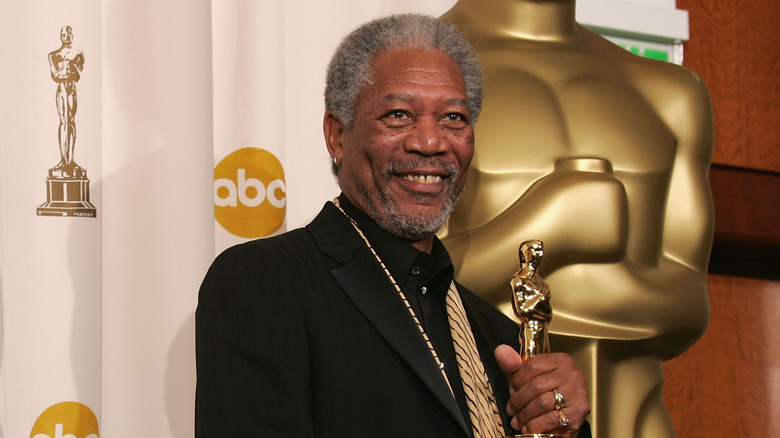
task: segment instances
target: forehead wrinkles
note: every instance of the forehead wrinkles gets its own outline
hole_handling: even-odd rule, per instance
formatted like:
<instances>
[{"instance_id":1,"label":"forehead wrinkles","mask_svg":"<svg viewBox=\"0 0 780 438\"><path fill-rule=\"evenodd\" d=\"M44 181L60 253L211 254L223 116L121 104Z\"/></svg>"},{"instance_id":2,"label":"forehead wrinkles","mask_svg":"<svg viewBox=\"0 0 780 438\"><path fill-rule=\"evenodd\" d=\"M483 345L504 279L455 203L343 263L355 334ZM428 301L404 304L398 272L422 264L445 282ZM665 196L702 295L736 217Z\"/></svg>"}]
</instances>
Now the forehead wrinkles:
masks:
<instances>
[{"instance_id":1,"label":"forehead wrinkles","mask_svg":"<svg viewBox=\"0 0 780 438\"><path fill-rule=\"evenodd\" d=\"M431 67L426 67L414 65L413 66L409 66L398 73L396 77L403 77L410 74L413 78L420 74L424 77L437 76L455 77L458 72L450 68L446 68L441 64Z\"/></svg>"},{"instance_id":2,"label":"forehead wrinkles","mask_svg":"<svg viewBox=\"0 0 780 438\"><path fill-rule=\"evenodd\" d=\"M389 103L399 101L411 104L419 98L411 94L401 93L389 93L383 97L380 101L383 103ZM461 98L447 98L442 101L443 104L447 106L459 106L468 107L468 100Z\"/></svg>"},{"instance_id":3,"label":"forehead wrinkles","mask_svg":"<svg viewBox=\"0 0 780 438\"><path fill-rule=\"evenodd\" d=\"M426 67L412 65L402 69L390 62L385 63L375 66L375 70L372 75L373 82L422 84L424 85L443 86L448 86L460 89L465 89L460 71L441 65Z\"/></svg>"},{"instance_id":4,"label":"forehead wrinkles","mask_svg":"<svg viewBox=\"0 0 780 438\"><path fill-rule=\"evenodd\" d=\"M457 64L447 53L437 50L432 50L420 47L412 47L408 48L392 48L379 52L371 59L366 77L367 84L371 84L382 76L385 80L402 77L406 74L437 75L446 76L450 78L457 78L462 81L462 72ZM414 63L409 63L411 58L415 59Z\"/></svg>"}]
</instances>

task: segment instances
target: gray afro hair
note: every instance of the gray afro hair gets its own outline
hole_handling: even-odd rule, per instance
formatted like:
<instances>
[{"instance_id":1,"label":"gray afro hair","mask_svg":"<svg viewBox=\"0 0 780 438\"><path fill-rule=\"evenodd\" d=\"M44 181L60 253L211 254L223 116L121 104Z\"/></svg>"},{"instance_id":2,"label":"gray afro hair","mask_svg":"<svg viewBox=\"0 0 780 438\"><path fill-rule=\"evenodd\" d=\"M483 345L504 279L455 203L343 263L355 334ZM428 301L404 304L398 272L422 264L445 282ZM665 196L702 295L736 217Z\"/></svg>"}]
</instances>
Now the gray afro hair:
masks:
<instances>
[{"instance_id":1,"label":"gray afro hair","mask_svg":"<svg viewBox=\"0 0 780 438\"><path fill-rule=\"evenodd\" d=\"M416 14L399 14L376 19L357 28L343 39L333 56L327 70L325 94L325 107L333 113L344 125L351 126L354 118L354 105L358 95L364 86L370 82L370 67L375 56L383 51L392 49L421 48L427 50L444 52L452 58L460 68L464 79L469 106L469 113L472 123L476 123L481 107L483 89L481 67L474 48L452 24L431 16Z\"/></svg>"}]
</instances>

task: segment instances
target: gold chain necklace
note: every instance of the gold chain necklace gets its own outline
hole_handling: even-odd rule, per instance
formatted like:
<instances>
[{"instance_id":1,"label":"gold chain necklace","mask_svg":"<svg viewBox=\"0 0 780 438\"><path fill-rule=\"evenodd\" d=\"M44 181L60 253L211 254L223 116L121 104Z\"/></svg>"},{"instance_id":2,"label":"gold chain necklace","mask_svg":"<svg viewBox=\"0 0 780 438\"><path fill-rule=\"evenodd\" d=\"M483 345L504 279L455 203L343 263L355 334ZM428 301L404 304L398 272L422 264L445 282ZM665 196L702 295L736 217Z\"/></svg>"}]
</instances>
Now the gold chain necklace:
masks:
<instances>
[{"instance_id":1,"label":"gold chain necklace","mask_svg":"<svg viewBox=\"0 0 780 438\"><path fill-rule=\"evenodd\" d=\"M452 388L445 370L445 364L439 358L433 345L405 295L388 269L378 254L357 224L343 209L340 205L338 198L334 198L333 203L349 221L370 250L390 281L393 285L412 318L419 330L441 373L452 393Z\"/></svg>"}]
</instances>

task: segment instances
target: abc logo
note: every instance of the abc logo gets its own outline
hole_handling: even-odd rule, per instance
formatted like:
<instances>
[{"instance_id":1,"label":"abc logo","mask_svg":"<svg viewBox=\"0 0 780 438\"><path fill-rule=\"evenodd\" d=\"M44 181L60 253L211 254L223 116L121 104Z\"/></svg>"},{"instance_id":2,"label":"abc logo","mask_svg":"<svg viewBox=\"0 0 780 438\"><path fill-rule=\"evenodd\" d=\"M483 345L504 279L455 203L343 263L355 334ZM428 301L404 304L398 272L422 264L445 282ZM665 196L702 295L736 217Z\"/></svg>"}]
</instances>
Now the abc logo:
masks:
<instances>
[{"instance_id":1,"label":"abc logo","mask_svg":"<svg viewBox=\"0 0 780 438\"><path fill-rule=\"evenodd\" d=\"M219 224L232 234L245 238L265 237L279 230L284 223L286 212L286 187L283 168L279 160L270 152L257 148L244 148L235 151L227 156L215 167L214 176L215 217Z\"/></svg>"},{"instance_id":2,"label":"abc logo","mask_svg":"<svg viewBox=\"0 0 780 438\"><path fill-rule=\"evenodd\" d=\"M45 410L39 417L35 423L30 434L30 438L99 438L98 422L94 413L86 406L80 403L74 402L64 402L52 406Z\"/></svg>"}]
</instances>

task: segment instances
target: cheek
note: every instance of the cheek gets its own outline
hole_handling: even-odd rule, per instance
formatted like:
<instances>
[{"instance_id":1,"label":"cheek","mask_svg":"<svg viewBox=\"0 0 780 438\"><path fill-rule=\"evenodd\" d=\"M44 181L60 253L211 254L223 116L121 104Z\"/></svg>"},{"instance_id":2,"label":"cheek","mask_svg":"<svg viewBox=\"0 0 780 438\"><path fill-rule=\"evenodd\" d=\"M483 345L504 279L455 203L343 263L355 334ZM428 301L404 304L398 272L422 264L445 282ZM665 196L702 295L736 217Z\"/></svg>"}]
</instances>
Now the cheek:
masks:
<instances>
[{"instance_id":1,"label":"cheek","mask_svg":"<svg viewBox=\"0 0 780 438\"><path fill-rule=\"evenodd\" d=\"M454 152L461 166L464 170L470 164L474 151L474 137L473 133L454 133L450 139L450 142Z\"/></svg>"},{"instance_id":2,"label":"cheek","mask_svg":"<svg viewBox=\"0 0 780 438\"><path fill-rule=\"evenodd\" d=\"M396 150L402 147L404 137L403 133L391 132L378 127L367 130L362 147L361 153L364 155L372 166L379 167L384 166Z\"/></svg>"},{"instance_id":3,"label":"cheek","mask_svg":"<svg viewBox=\"0 0 780 438\"><path fill-rule=\"evenodd\" d=\"M359 181L362 186L373 184L372 181L376 180L381 172L382 167L387 160L387 145L380 129L374 128L368 128L362 130L353 132L350 136L348 144L344 149L344 164L349 168L351 177L355 182Z\"/></svg>"}]
</instances>

